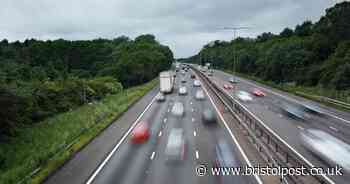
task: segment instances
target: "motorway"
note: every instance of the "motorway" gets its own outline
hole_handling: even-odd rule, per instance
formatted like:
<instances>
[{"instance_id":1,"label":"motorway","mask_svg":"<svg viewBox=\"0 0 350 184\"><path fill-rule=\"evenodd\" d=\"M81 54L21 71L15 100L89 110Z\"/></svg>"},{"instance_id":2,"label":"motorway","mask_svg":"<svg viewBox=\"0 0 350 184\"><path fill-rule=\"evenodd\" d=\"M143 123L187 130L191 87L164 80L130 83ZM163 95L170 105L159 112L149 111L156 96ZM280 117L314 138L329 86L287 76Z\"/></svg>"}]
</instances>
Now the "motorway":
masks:
<instances>
[{"instance_id":1,"label":"motorway","mask_svg":"<svg viewBox=\"0 0 350 184\"><path fill-rule=\"evenodd\" d=\"M249 143L244 142L245 137L242 133L239 128L235 127L236 121L229 113L225 113L222 104L218 105L217 99L206 89L205 85L198 87L193 86L194 79L189 78L193 71L188 71L184 76L179 72L176 78L175 87L172 93L167 94L165 102L156 102L155 97L159 91L158 87L151 91L75 156L60 169L50 176L44 183L49 184L67 183L104 184L114 183L129 184L148 183L146 184L184 183L279 183L270 178L261 180L260 176L231 176L219 177L208 174L200 177L195 173L196 166L203 164L210 169L217 158L215 148L221 140L228 143L232 157L236 160L237 166L255 165L264 163L256 151ZM307 121L302 122L291 118L282 113L280 107L280 103L298 104L307 100L242 78L238 78L237 89L250 92L252 88L260 88L266 93L265 97L256 97L250 102L241 102L244 106L256 116L294 149L314 166L329 167L326 163L303 146L300 137L300 131L311 128L317 128L329 133L345 142L350 143L350 114L318 104L326 113L322 116L308 113ZM183 160L176 163L168 163L165 151L170 131L176 128L183 128L186 145ZM149 126L151 134L149 140L142 144L135 144L131 142L131 131L139 122L146 122ZM205 125L202 120L202 111L208 108L215 110L219 121L211 126ZM230 75L221 71L215 70L214 75L209 78L219 86L228 83ZM175 102L183 103L185 113L183 117L177 117L172 114L171 110ZM342 176L327 176L335 183L348 183L350 176L346 174ZM204 89L206 97L203 101L195 99L195 92L200 89ZM179 86L187 86L188 95L178 95ZM235 98L234 90L221 89L226 91ZM183 76L187 82L181 83ZM234 137L238 135L238 141Z\"/></svg>"},{"instance_id":2,"label":"motorway","mask_svg":"<svg viewBox=\"0 0 350 184\"><path fill-rule=\"evenodd\" d=\"M233 97L237 99L233 91L236 90L241 90L249 92L256 88L262 89L266 93L266 97L256 97L250 102L243 103L245 107L263 121L267 126L273 130L292 147L296 150L315 166L319 166L325 168L330 166L323 161L317 156L313 154L309 151L301 144L302 140L300 138L300 131L312 128L322 130L340 139L349 144L350 142L350 113L340 111L299 97L285 93L243 78L236 77L239 81L235 87L237 89L225 90ZM309 113L308 112L306 121L300 121L289 117L281 112L280 105L284 103L293 104L299 104L304 102L313 103L320 107L325 113L324 115L320 115ZM211 80L221 87L225 84L229 84L228 80L233 75L220 71L216 70ZM346 173L342 176L328 176L336 183L347 183L350 178L349 174Z\"/></svg>"},{"instance_id":3,"label":"motorway","mask_svg":"<svg viewBox=\"0 0 350 184\"><path fill-rule=\"evenodd\" d=\"M100 171L92 178L88 181L95 184L102 183L104 184L115 183L135 184L140 183L158 184L171 183L230 183L234 182L243 183L257 183L254 177L250 176L227 176L223 179L215 176L211 176L197 177L195 170L196 165L204 164L210 167L216 158L215 151L215 147L219 140L227 141L231 147L232 152L240 166L246 165L234 145L230 136L225 128L221 127L221 122L212 126L203 125L201 114L204 108L213 108L211 103L207 96L204 100L197 100L194 98L196 91L202 87L193 87L193 79L190 79L190 71L184 75L187 82L181 84L180 80L183 76L179 73L176 79L174 92L166 96L166 102L154 102L140 120L149 124L151 131L151 136L149 141L140 145L136 145L131 143L129 135ZM183 128L186 145L185 143L185 158L178 163L169 163L166 161L165 148L168 140L169 132L174 128ZM171 113L171 109L175 101L184 103L185 113L183 117L176 117ZM188 95L179 95L177 92L180 85L188 87Z\"/></svg>"}]
</instances>

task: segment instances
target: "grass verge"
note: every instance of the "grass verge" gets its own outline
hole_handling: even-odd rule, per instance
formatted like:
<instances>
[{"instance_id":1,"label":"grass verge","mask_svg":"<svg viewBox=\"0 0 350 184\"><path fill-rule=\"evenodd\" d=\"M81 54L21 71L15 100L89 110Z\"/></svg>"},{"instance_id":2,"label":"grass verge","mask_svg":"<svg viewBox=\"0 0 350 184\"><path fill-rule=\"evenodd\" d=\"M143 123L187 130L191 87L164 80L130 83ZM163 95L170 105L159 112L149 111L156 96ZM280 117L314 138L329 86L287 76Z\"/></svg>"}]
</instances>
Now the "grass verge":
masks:
<instances>
[{"instance_id":1,"label":"grass verge","mask_svg":"<svg viewBox=\"0 0 350 184\"><path fill-rule=\"evenodd\" d=\"M158 80L156 79L143 85L124 90L123 92L109 96L97 103L84 105L72 111L60 114L37 124L37 125L21 129L18 135L6 143L0 143L0 184L17 183L22 183L39 184L51 173L62 165L75 153L87 144L139 99L158 84Z\"/></svg>"},{"instance_id":2,"label":"grass verge","mask_svg":"<svg viewBox=\"0 0 350 184\"><path fill-rule=\"evenodd\" d=\"M325 89L321 89L318 87L308 87L302 86L286 85L288 84L283 85L279 85L273 82L260 79L256 77L240 73L236 73L236 75L240 76L240 77L252 80L261 84L275 88L280 90L286 92L311 100L316 101L325 105L333 107L337 109L350 112L350 108L341 104L332 102L332 101L327 100L323 97L326 97L341 101L346 103L350 103L350 93L349 91L345 92L340 92L335 90ZM225 70L225 72L229 73L233 72L229 70Z\"/></svg>"}]
</instances>

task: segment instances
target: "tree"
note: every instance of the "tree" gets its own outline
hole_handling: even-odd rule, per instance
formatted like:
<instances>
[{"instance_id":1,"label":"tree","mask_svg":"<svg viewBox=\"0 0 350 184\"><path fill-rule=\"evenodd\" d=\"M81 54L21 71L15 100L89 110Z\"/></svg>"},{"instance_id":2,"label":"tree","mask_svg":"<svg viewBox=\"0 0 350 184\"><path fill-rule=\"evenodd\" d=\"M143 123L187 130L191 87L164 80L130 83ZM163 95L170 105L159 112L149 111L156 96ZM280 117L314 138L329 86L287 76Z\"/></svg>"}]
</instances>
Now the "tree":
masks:
<instances>
[{"instance_id":1,"label":"tree","mask_svg":"<svg viewBox=\"0 0 350 184\"><path fill-rule=\"evenodd\" d=\"M289 37L293 36L293 30L289 28L285 28L280 34L281 37Z\"/></svg>"},{"instance_id":2,"label":"tree","mask_svg":"<svg viewBox=\"0 0 350 184\"><path fill-rule=\"evenodd\" d=\"M24 122L19 122L19 120L24 120L23 116L25 112L23 111L26 109L26 105L23 99L2 87L0 87L0 115L1 119L0 124L0 139L2 135L13 135L16 127L20 124L18 123L22 123Z\"/></svg>"},{"instance_id":3,"label":"tree","mask_svg":"<svg viewBox=\"0 0 350 184\"><path fill-rule=\"evenodd\" d=\"M298 36L302 36L300 37L306 36L310 36L312 33L312 29L313 25L311 21L307 21L303 22L301 25L297 25L295 29L295 34Z\"/></svg>"},{"instance_id":4,"label":"tree","mask_svg":"<svg viewBox=\"0 0 350 184\"><path fill-rule=\"evenodd\" d=\"M318 23L315 24L316 28L315 28L317 32L329 38L332 42L332 47L336 47L338 42L345 40L350 40L350 2L346 1L344 1L344 2L336 4L336 5L326 10L326 15L322 17Z\"/></svg>"},{"instance_id":5,"label":"tree","mask_svg":"<svg viewBox=\"0 0 350 184\"><path fill-rule=\"evenodd\" d=\"M263 33L257 37L257 41L259 42L263 42L267 41L271 39L275 36L273 33L269 32L267 33Z\"/></svg>"},{"instance_id":6,"label":"tree","mask_svg":"<svg viewBox=\"0 0 350 184\"><path fill-rule=\"evenodd\" d=\"M350 60L349 63L345 64L346 65L340 66L338 67L337 72L334 76L334 77L331 82L331 84L336 88L334 89L341 90L349 90L350 88Z\"/></svg>"}]
</instances>

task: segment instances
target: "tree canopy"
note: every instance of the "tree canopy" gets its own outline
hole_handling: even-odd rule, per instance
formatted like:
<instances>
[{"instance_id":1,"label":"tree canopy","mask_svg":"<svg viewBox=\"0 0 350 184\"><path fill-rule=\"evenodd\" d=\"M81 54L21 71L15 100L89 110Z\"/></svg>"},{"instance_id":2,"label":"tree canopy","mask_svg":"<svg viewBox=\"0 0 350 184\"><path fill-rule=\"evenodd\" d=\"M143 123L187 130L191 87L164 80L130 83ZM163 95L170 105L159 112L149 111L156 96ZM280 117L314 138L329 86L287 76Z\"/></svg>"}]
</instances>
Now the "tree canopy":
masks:
<instances>
[{"instance_id":1,"label":"tree canopy","mask_svg":"<svg viewBox=\"0 0 350 184\"><path fill-rule=\"evenodd\" d=\"M320 18L319 22L313 23L310 21L306 21L292 29L287 27L277 35L270 33L263 33L254 39L248 38L238 38L224 44L219 44L219 41L215 41L214 44L204 46L198 54L184 60L186 62L200 63L211 62L214 67L225 69L232 69L235 55L237 59L236 68L238 72L258 77L262 79L279 83L291 82L298 85L311 86L318 86L340 90L350 90L349 70L350 62L350 2L342 2L326 10L326 14Z\"/></svg>"},{"instance_id":2,"label":"tree canopy","mask_svg":"<svg viewBox=\"0 0 350 184\"><path fill-rule=\"evenodd\" d=\"M14 127L23 124L29 125L34 122L36 122L53 115L70 110L82 104L100 99L109 94L117 93L123 89L144 83L158 76L159 72L169 68L173 60L173 55L170 49L166 46L159 44L153 35L146 34L138 37L132 40L125 36L121 36L112 40L104 39L70 41L61 39L44 41L33 39L28 39L22 42L17 41L11 42L5 39L0 42L0 103L2 107L0 110L1 117L0 126L0 139L2 134L13 134Z\"/></svg>"}]
</instances>

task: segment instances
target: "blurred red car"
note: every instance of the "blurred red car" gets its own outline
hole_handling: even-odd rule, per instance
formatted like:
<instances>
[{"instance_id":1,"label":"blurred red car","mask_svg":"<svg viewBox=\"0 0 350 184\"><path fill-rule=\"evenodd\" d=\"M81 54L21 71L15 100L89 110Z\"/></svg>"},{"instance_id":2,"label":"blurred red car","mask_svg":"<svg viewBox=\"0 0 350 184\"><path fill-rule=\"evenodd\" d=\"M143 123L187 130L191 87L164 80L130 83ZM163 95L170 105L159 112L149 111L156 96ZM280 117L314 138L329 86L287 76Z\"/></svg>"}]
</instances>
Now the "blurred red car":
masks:
<instances>
[{"instance_id":1,"label":"blurred red car","mask_svg":"<svg viewBox=\"0 0 350 184\"><path fill-rule=\"evenodd\" d=\"M233 89L233 86L229 84L225 84L223 85L224 89L228 90Z\"/></svg>"},{"instance_id":2,"label":"blurred red car","mask_svg":"<svg viewBox=\"0 0 350 184\"><path fill-rule=\"evenodd\" d=\"M263 97L267 95L262 91L259 89L256 88L252 90L252 94L259 97Z\"/></svg>"},{"instance_id":3,"label":"blurred red car","mask_svg":"<svg viewBox=\"0 0 350 184\"><path fill-rule=\"evenodd\" d=\"M139 122L133 130L131 139L132 143L137 144L141 144L145 142L149 139L150 135L150 133L148 125L146 122L141 122L143 121Z\"/></svg>"}]
</instances>

